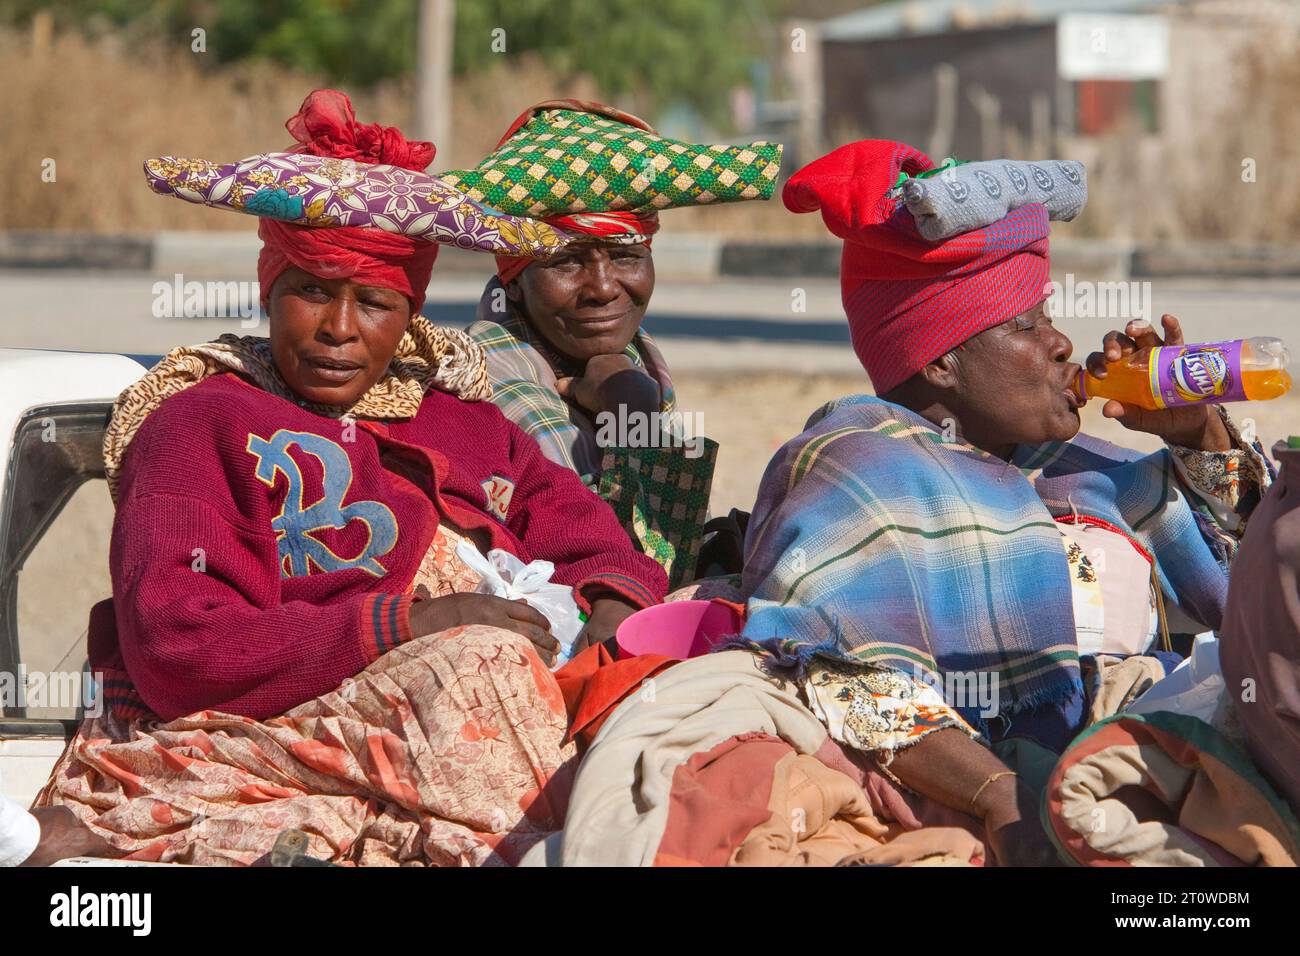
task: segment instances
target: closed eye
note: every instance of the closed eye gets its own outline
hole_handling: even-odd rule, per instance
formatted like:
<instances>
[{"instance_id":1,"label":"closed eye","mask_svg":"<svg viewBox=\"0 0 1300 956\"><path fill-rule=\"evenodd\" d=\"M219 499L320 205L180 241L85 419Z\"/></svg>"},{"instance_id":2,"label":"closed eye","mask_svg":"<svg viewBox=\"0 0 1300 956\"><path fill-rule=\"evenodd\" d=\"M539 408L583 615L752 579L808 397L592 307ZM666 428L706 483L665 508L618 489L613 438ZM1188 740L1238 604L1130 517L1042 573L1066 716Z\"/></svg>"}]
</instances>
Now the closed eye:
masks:
<instances>
[{"instance_id":1,"label":"closed eye","mask_svg":"<svg viewBox=\"0 0 1300 956\"><path fill-rule=\"evenodd\" d=\"M1016 316L1013 320L1013 331L1032 331L1041 327L1051 329L1053 326L1052 318L1045 313L1040 313L1030 316Z\"/></svg>"}]
</instances>

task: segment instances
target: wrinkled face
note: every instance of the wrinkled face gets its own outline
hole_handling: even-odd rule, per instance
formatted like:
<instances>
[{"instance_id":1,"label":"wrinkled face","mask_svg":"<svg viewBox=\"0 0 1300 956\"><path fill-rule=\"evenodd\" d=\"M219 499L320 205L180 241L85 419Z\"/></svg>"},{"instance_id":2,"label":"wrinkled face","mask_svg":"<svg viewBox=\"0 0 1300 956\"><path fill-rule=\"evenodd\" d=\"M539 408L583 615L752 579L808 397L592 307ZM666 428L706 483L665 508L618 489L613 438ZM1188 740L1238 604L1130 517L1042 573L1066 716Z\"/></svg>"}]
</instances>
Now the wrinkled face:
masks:
<instances>
[{"instance_id":1,"label":"wrinkled face","mask_svg":"<svg viewBox=\"0 0 1300 956\"><path fill-rule=\"evenodd\" d=\"M534 263L507 285L507 295L520 306L532 325L561 353L581 362L600 354L618 354L626 348L641 325L654 287L654 270L650 250L647 246L583 245L572 248L547 261Z\"/></svg>"},{"instance_id":2,"label":"wrinkled face","mask_svg":"<svg viewBox=\"0 0 1300 956\"><path fill-rule=\"evenodd\" d=\"M1067 336L1054 327L1043 303L1024 313L984 331L967 341L957 355L957 396L953 404L966 439L986 451L1018 444L1070 440L1080 428L1078 406L1068 389L1080 367L1069 360L1073 345Z\"/></svg>"},{"instance_id":3,"label":"wrinkled face","mask_svg":"<svg viewBox=\"0 0 1300 956\"><path fill-rule=\"evenodd\" d=\"M410 302L404 295L392 289L360 285L348 279L324 279L292 266L277 278L268 297L271 347L276 366L292 391L307 401L339 407L351 405L383 377L411 317Z\"/></svg>"}]
</instances>

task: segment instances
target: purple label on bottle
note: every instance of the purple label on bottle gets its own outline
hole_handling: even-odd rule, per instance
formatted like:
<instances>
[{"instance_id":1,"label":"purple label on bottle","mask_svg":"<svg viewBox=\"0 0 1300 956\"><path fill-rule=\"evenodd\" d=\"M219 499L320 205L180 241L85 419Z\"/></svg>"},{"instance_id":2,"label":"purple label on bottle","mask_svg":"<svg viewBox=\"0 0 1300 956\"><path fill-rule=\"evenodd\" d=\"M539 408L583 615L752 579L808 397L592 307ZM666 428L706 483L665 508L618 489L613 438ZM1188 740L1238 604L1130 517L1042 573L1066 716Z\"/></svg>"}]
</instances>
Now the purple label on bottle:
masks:
<instances>
[{"instance_id":1,"label":"purple label on bottle","mask_svg":"<svg viewBox=\"0 0 1300 956\"><path fill-rule=\"evenodd\" d=\"M1153 374L1156 396L1163 408L1207 402L1217 403L1241 401L1246 399L1241 373L1241 353L1243 342L1239 340L1222 342L1160 347L1154 350L1150 358L1150 367Z\"/></svg>"}]
</instances>

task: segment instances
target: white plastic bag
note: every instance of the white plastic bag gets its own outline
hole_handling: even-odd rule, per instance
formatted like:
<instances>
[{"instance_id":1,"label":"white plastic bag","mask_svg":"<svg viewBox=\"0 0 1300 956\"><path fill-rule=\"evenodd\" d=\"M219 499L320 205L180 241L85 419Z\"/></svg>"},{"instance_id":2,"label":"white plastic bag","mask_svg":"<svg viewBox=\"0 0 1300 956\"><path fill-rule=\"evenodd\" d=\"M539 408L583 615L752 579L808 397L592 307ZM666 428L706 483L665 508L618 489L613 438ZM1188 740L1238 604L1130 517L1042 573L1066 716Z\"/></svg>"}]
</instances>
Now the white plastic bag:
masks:
<instances>
[{"instance_id":1,"label":"white plastic bag","mask_svg":"<svg viewBox=\"0 0 1300 956\"><path fill-rule=\"evenodd\" d=\"M570 586L549 583L555 569L553 563L539 559L526 565L516 556L501 549L492 549L485 558L469 540L463 540L457 544L457 555L467 566L481 577L477 592L514 600L522 599L545 616L551 624L551 633L561 645L553 669L570 660L574 644L584 624Z\"/></svg>"}]
</instances>

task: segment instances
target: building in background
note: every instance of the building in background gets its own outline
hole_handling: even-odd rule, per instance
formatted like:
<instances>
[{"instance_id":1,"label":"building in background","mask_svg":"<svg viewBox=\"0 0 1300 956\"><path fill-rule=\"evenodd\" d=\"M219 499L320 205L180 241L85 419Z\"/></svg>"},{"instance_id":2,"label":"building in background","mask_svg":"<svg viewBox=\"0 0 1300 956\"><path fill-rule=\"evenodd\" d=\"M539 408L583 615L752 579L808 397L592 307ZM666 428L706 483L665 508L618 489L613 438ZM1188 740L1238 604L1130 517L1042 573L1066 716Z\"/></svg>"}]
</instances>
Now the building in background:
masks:
<instances>
[{"instance_id":1,"label":"building in background","mask_svg":"<svg viewBox=\"0 0 1300 956\"><path fill-rule=\"evenodd\" d=\"M1210 112L1244 93L1231 84L1236 58L1255 35L1300 18L1299 0L904 0L821 21L813 26L813 56L820 71L820 87L811 93L807 81L790 85L800 92L800 112L827 146L862 137L896 139L919 145L932 155L976 159L1002 155L1043 155L1068 140L1088 139L1119 129L1172 142L1191 136L1192 117ZM815 147L800 141L800 151Z\"/></svg>"}]
</instances>

